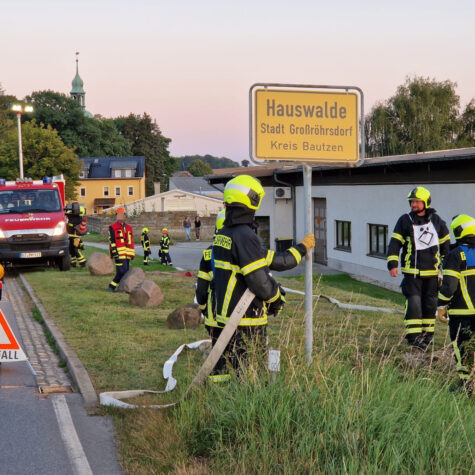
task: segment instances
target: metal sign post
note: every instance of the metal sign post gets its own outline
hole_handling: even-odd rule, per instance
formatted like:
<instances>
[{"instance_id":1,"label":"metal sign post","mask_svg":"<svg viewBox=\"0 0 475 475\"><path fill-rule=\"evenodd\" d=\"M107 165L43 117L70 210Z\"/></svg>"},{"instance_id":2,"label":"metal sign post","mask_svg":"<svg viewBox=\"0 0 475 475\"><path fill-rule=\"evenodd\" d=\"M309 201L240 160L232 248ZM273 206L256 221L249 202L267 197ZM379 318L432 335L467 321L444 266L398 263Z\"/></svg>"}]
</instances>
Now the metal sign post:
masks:
<instances>
[{"instance_id":1,"label":"metal sign post","mask_svg":"<svg viewBox=\"0 0 475 475\"><path fill-rule=\"evenodd\" d=\"M313 337L313 256L313 249L308 251L305 263L305 352L307 364L312 361ZM312 167L307 164L303 164L303 175L305 206L305 235L313 234L312 197Z\"/></svg>"},{"instance_id":2,"label":"metal sign post","mask_svg":"<svg viewBox=\"0 0 475 475\"><path fill-rule=\"evenodd\" d=\"M364 163L364 125L363 92L359 88L350 86L308 85L295 85L271 83L259 83L252 86L249 93L250 145L250 159L257 164L267 164L273 162L300 162L303 166L303 176L305 213L304 218L305 234L314 234L312 197L312 166L336 166L355 167ZM307 255L305 266L305 352L307 362L311 362L313 346L313 249Z\"/></svg>"}]
</instances>

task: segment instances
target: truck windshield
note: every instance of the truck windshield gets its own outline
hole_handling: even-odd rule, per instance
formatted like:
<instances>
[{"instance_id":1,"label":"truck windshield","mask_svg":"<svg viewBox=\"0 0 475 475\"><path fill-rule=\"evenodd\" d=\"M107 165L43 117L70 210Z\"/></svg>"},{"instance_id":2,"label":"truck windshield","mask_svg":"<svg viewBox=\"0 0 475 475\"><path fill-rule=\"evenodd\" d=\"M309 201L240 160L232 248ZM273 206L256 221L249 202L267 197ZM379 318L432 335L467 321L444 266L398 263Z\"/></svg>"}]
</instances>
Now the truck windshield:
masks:
<instances>
[{"instance_id":1,"label":"truck windshield","mask_svg":"<svg viewBox=\"0 0 475 475\"><path fill-rule=\"evenodd\" d=\"M8 190L0 191L0 213L19 213L42 212L56 212L62 210L59 195L57 190L27 189L21 189L19 190Z\"/></svg>"}]
</instances>

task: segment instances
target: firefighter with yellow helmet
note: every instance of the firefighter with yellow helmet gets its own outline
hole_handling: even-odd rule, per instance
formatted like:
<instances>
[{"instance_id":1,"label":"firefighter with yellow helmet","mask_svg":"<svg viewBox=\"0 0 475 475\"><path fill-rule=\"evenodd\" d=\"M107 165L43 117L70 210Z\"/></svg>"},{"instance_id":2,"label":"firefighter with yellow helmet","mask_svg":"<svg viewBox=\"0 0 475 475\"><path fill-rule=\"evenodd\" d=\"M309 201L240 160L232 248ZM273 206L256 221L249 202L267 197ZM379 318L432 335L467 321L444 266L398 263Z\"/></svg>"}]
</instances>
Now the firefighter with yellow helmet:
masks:
<instances>
[{"instance_id":1,"label":"firefighter with yellow helmet","mask_svg":"<svg viewBox=\"0 0 475 475\"><path fill-rule=\"evenodd\" d=\"M451 223L451 229L456 241L456 246L452 249L444 260L443 281L438 296L438 306L437 313L440 321L447 323L447 313L449 318L448 322L450 337L453 345L456 367L460 382L470 393L473 389L474 372L475 324L475 219L468 215L457 215Z\"/></svg>"},{"instance_id":2,"label":"firefighter with yellow helmet","mask_svg":"<svg viewBox=\"0 0 475 475\"><path fill-rule=\"evenodd\" d=\"M431 206L431 196L429 190L421 186L417 186L409 193L408 198L411 209L409 213L404 214L398 219L391 237L388 248L387 264L390 275L395 278L398 274L399 256L402 248L401 261L401 270L404 276L401 286L402 292L406 299L405 323L406 337L407 342L414 347L424 349L432 343L435 325L435 317L437 306L438 278L440 264L444 256L448 254L450 246L450 235L446 224Z\"/></svg>"},{"instance_id":3,"label":"firefighter with yellow helmet","mask_svg":"<svg viewBox=\"0 0 475 475\"><path fill-rule=\"evenodd\" d=\"M69 250L71 258L71 266L75 267L79 266L84 268L86 265L86 258L82 252L84 249L84 245L82 238L87 232L87 223L86 210L85 206L77 202L69 203L65 208L65 213L67 220L67 230L69 238Z\"/></svg>"},{"instance_id":4,"label":"firefighter with yellow helmet","mask_svg":"<svg viewBox=\"0 0 475 475\"><path fill-rule=\"evenodd\" d=\"M255 345L256 349L263 350L265 346L267 321L268 315L277 315L285 303L284 293L280 286L270 274L269 266L272 262L276 269L290 268L298 264L303 256L315 245L315 239L312 234L305 236L301 243L288 250L284 257L263 248L260 240L253 229L254 216L260 205L265 193L261 183L254 177L247 175L239 175L228 182L224 191L224 200L226 207L224 226L215 237L213 241L212 256L216 304L216 321L223 326L227 323L236 305L247 288L255 294L255 298L245 312L235 333L213 373L213 378L228 378L226 367L228 363L236 370L245 361L249 348L249 344Z\"/></svg>"},{"instance_id":5,"label":"firefighter with yellow helmet","mask_svg":"<svg viewBox=\"0 0 475 475\"><path fill-rule=\"evenodd\" d=\"M149 233L149 229L145 226L142 230L141 239L141 244L143 248L144 256L143 264L148 266L149 262L149 257L151 254L151 250L150 241L148 233Z\"/></svg>"}]
</instances>

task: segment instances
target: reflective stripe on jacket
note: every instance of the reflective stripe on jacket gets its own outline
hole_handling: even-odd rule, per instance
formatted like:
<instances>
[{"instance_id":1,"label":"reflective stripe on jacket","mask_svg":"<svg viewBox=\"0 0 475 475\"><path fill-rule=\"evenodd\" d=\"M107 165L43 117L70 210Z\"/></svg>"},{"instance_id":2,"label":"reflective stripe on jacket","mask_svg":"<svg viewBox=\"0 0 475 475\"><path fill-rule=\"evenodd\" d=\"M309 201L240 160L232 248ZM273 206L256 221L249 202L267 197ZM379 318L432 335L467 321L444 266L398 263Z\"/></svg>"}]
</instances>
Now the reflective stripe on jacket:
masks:
<instances>
[{"instance_id":1,"label":"reflective stripe on jacket","mask_svg":"<svg viewBox=\"0 0 475 475\"><path fill-rule=\"evenodd\" d=\"M446 224L435 212L432 208L426 210L426 215L421 217L412 212L402 215L398 220L396 224L389 243L387 257L387 265L388 269L397 268L399 264L399 256L402 247L401 262L401 270L404 274L408 274L421 277L437 276L439 266L445 255L448 254L450 247L450 238L449 231ZM417 251L415 246L413 225L425 224L431 221L438 235L439 245Z\"/></svg>"},{"instance_id":2,"label":"reflective stripe on jacket","mask_svg":"<svg viewBox=\"0 0 475 475\"><path fill-rule=\"evenodd\" d=\"M449 316L475 316L475 246L458 246L449 253L444 262L443 281L438 296L438 306L444 306L448 305L448 312Z\"/></svg>"},{"instance_id":3,"label":"reflective stripe on jacket","mask_svg":"<svg viewBox=\"0 0 475 475\"><path fill-rule=\"evenodd\" d=\"M205 316L205 325L216 327L220 326L215 318L215 300L214 289L213 274L211 262L212 256L212 246L211 246L204 250L203 251L203 255L200 263L197 282L196 297L197 302L201 310L207 309Z\"/></svg>"},{"instance_id":4,"label":"reflective stripe on jacket","mask_svg":"<svg viewBox=\"0 0 475 475\"><path fill-rule=\"evenodd\" d=\"M141 244L142 246L144 251L150 251L150 242L149 237L147 233L142 233L141 238Z\"/></svg>"},{"instance_id":5,"label":"reflective stripe on jacket","mask_svg":"<svg viewBox=\"0 0 475 475\"><path fill-rule=\"evenodd\" d=\"M116 222L109 227L109 248L111 257L122 259L130 259L135 257L135 251L133 239L133 231L131 226L125 223Z\"/></svg>"},{"instance_id":6,"label":"reflective stripe on jacket","mask_svg":"<svg viewBox=\"0 0 475 475\"><path fill-rule=\"evenodd\" d=\"M267 324L267 315L264 308L264 303L278 298L280 294L278 284L270 275L267 260L267 252L262 246L260 240L248 224L241 224L233 226L225 226L215 237L213 243L214 275L216 302L216 320L222 324L226 324L236 305L248 287L256 296L241 320L239 326L255 326Z\"/></svg>"}]
</instances>

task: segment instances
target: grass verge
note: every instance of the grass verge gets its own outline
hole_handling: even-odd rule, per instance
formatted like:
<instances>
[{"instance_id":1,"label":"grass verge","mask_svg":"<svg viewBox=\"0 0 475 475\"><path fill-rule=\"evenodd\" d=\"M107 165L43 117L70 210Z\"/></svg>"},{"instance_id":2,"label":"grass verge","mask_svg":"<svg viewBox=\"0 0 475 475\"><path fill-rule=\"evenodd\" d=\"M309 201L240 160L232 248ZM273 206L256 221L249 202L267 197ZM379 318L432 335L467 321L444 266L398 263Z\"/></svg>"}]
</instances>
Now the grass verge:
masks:
<instances>
[{"instance_id":1,"label":"grass verge","mask_svg":"<svg viewBox=\"0 0 475 475\"><path fill-rule=\"evenodd\" d=\"M226 386L197 391L175 409L164 411L103 409L115 422L122 466L127 473L142 474L171 472L188 473L289 473L364 472L412 473L439 472L470 473L475 470L474 455L475 418L472 401L461 394L451 394L448 389L452 376L452 361L441 349L448 344L446 327L437 326L435 350L423 356L408 354L403 338L402 315L343 311L323 300L315 300L314 357L311 366L304 362L303 298L289 293L287 307L278 318L272 318L269 325L270 346L282 350L281 372L273 382L267 371L254 364L252 370ZM195 279L167 274L146 274L161 287L165 297L164 304L154 309L130 307L127 296L106 292L110 276L92 276L84 269L74 269L70 272L48 271L28 274L28 279L59 327L86 367L97 391L133 389L163 389L162 365L179 345L207 337L204 328L189 331L165 329L166 315L178 306L193 301ZM402 308L403 298L398 294L341 275L317 277L315 281L315 294L323 293L349 303ZM159 403L179 399L204 359L200 352L185 352L174 367L179 386L172 395L141 400ZM281 279L286 287L303 290L303 278Z\"/></svg>"}]
</instances>

